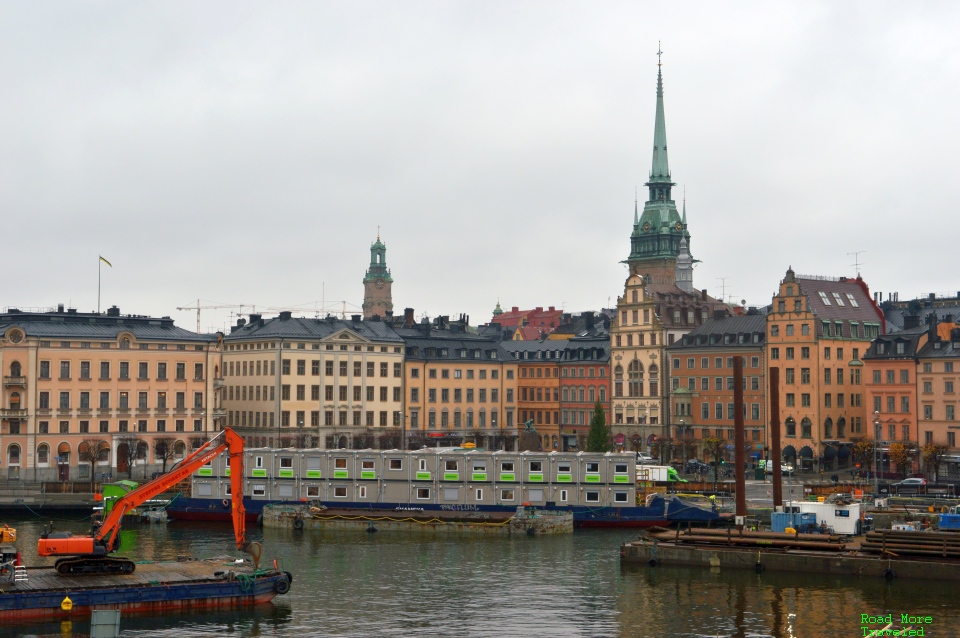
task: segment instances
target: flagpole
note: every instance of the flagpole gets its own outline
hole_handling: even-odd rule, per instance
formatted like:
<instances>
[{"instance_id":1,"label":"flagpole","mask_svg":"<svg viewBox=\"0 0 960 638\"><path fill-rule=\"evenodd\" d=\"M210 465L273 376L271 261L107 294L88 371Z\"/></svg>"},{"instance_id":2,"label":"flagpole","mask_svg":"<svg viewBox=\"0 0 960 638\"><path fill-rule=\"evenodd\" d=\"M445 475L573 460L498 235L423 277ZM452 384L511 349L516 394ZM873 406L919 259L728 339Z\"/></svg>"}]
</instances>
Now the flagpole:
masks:
<instances>
[{"instance_id":1,"label":"flagpole","mask_svg":"<svg viewBox=\"0 0 960 638\"><path fill-rule=\"evenodd\" d=\"M101 259L98 255L98 297L97 314L100 315L100 300L101 278L101 270L102 268L101 263Z\"/></svg>"}]
</instances>

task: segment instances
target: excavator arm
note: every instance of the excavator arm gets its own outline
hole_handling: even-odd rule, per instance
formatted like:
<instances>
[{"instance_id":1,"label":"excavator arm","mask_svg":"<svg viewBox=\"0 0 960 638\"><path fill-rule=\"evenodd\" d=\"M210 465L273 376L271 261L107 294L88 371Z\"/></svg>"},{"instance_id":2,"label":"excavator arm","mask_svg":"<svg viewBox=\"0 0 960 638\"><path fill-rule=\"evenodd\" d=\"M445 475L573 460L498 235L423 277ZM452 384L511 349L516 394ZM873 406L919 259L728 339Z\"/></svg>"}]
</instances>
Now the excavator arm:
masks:
<instances>
[{"instance_id":1,"label":"excavator arm","mask_svg":"<svg viewBox=\"0 0 960 638\"><path fill-rule=\"evenodd\" d=\"M225 429L198 448L167 473L143 485L118 499L108 515L90 537L59 537L55 535L40 539L38 553L43 556L60 555L103 555L117 550L122 519L124 515L137 506L166 491L224 452L228 450L231 480L232 515L237 548L252 556L256 567L259 563L261 545L247 541L245 534L246 521L243 500L243 482L244 478L243 457L243 439L230 428Z\"/></svg>"}]
</instances>

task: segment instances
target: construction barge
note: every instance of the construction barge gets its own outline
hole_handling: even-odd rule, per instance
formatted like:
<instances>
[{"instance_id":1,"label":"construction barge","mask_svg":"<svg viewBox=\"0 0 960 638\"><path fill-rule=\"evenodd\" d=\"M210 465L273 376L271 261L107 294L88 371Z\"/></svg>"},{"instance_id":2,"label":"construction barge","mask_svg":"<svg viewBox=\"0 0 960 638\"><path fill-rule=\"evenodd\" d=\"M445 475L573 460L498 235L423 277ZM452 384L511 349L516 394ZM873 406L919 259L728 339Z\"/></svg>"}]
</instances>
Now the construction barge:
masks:
<instances>
[{"instance_id":1,"label":"construction barge","mask_svg":"<svg viewBox=\"0 0 960 638\"><path fill-rule=\"evenodd\" d=\"M257 570L248 561L238 565L231 560L190 560L192 561L138 564L134 573L123 575L112 574L75 576L59 574L54 567L27 567L16 572L17 578L0 584L0 620L22 620L88 618L93 609L117 609L127 613L185 612L200 609L237 607L270 602L277 596L288 592L292 581L292 574L277 569Z\"/></svg>"},{"instance_id":2,"label":"construction barge","mask_svg":"<svg viewBox=\"0 0 960 638\"><path fill-rule=\"evenodd\" d=\"M263 507L263 527L294 529L338 529L374 532L379 530L447 534L468 533L504 536L517 535L535 536L539 535L572 534L574 530L574 517L573 512L541 509L519 506L514 513L493 512L424 510L419 508L377 509L331 508L320 506L272 504Z\"/></svg>"}]
</instances>

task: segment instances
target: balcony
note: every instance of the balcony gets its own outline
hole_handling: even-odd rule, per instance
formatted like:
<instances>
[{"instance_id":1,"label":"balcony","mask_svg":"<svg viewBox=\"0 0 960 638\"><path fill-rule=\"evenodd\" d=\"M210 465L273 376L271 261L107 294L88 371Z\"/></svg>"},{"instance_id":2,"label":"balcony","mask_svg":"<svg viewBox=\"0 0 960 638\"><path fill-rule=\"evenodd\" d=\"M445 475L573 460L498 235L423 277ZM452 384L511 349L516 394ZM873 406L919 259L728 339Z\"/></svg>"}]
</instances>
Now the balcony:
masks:
<instances>
[{"instance_id":1,"label":"balcony","mask_svg":"<svg viewBox=\"0 0 960 638\"><path fill-rule=\"evenodd\" d=\"M212 414L213 418L218 419L222 419L226 417L226 410L221 408L216 408L212 410Z\"/></svg>"},{"instance_id":2,"label":"balcony","mask_svg":"<svg viewBox=\"0 0 960 638\"><path fill-rule=\"evenodd\" d=\"M221 389L225 387L225 379L221 377L217 377L219 378L214 378L214 388L217 389Z\"/></svg>"},{"instance_id":3,"label":"balcony","mask_svg":"<svg viewBox=\"0 0 960 638\"><path fill-rule=\"evenodd\" d=\"M26 387L26 376L4 376L4 386L9 387Z\"/></svg>"},{"instance_id":4,"label":"balcony","mask_svg":"<svg viewBox=\"0 0 960 638\"><path fill-rule=\"evenodd\" d=\"M27 410L23 409L4 408L0 410L0 419L27 419Z\"/></svg>"}]
</instances>

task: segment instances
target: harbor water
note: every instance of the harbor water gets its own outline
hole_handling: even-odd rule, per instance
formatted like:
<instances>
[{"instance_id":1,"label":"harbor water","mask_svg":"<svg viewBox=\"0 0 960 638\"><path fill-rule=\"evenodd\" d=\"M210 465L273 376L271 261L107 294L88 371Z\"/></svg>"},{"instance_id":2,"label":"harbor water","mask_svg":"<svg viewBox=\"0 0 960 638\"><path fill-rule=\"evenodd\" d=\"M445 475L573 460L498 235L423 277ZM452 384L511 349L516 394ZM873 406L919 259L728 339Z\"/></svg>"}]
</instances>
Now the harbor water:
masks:
<instances>
[{"instance_id":1,"label":"harbor water","mask_svg":"<svg viewBox=\"0 0 960 638\"><path fill-rule=\"evenodd\" d=\"M771 637L863 636L862 616L930 616L924 636L960 636L960 588L957 584L822 576L814 574L782 574L620 566L619 544L637 537L634 530L578 530L572 535L537 537L433 537L397 532L358 532L253 528L249 536L264 543L263 561L277 561L295 576L290 594L271 604L235 611L122 618L121 636L345 636L609 636ZM222 556L237 557L229 524L172 522L135 527L136 543L124 554L138 560L175 560L182 555L203 558ZM0 636L47 635L85 635L90 623L75 619L71 626L54 623L0 626ZM18 545L27 564L50 562L35 556L36 540L46 519L9 517L4 520L18 529ZM88 533L88 521L56 521L57 529Z\"/></svg>"}]
</instances>

